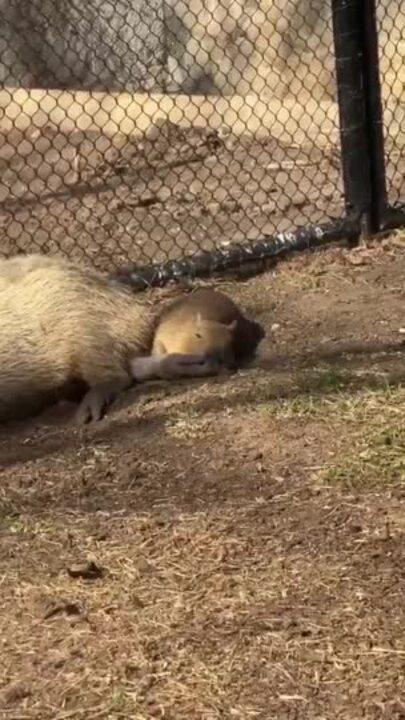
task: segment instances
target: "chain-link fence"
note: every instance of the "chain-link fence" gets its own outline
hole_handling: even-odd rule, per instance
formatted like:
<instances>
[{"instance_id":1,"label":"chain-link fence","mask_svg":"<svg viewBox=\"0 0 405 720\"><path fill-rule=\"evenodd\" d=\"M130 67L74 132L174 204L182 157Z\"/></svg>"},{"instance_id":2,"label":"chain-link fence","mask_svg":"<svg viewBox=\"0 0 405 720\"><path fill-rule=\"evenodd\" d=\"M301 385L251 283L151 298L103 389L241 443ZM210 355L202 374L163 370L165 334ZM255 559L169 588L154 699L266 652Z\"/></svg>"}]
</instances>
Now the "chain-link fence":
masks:
<instances>
[{"instance_id":1,"label":"chain-link fence","mask_svg":"<svg viewBox=\"0 0 405 720\"><path fill-rule=\"evenodd\" d=\"M384 102L384 128L385 160L388 194L388 200L394 208L404 208L405 204L405 6L402 0L396 0L386 5L382 3L377 5L379 57L379 61Z\"/></svg>"},{"instance_id":2,"label":"chain-link fence","mask_svg":"<svg viewBox=\"0 0 405 720\"><path fill-rule=\"evenodd\" d=\"M366 183L359 182L359 166L367 167L368 142L378 162L376 119L381 102L377 86L366 69L373 32L371 2L356 0L131 0L90 0L86 3L50 0L2 0L0 7L0 254L34 251L61 253L109 271L129 265L159 267L159 272L143 269L150 281L184 273L203 273L284 251L359 233L361 216L377 192L385 210L384 179L379 171L380 190L373 190L373 165ZM379 0L378 20L389 203L399 208L404 199L404 71L405 15L398 0ZM372 92L365 96L365 75Z\"/></svg>"}]
</instances>

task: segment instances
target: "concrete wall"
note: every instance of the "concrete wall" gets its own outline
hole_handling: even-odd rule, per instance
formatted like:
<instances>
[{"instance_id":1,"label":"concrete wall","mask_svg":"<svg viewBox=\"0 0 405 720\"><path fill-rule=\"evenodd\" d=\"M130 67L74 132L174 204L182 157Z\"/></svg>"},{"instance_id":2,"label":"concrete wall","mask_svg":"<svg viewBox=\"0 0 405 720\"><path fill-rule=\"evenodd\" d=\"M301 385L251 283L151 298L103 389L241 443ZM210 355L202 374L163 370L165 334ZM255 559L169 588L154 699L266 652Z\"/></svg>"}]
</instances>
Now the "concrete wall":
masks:
<instances>
[{"instance_id":1,"label":"concrete wall","mask_svg":"<svg viewBox=\"0 0 405 720\"><path fill-rule=\"evenodd\" d=\"M303 103L334 97L335 92L330 0L85 0L0 0L0 84L28 88L49 88L139 92L148 91L194 94L257 94L263 100L296 96ZM387 79L385 91L401 95L405 84L405 10L401 9L400 0L380 0L378 10L381 21L381 42L387 47L381 64Z\"/></svg>"},{"instance_id":2,"label":"concrete wall","mask_svg":"<svg viewBox=\"0 0 405 720\"><path fill-rule=\"evenodd\" d=\"M335 97L334 62L331 0L185 0L167 0L166 23L169 29L168 56L168 69L174 91L180 87L183 92L212 92L216 90L223 94L254 92L260 95L261 99L295 97L304 103L312 98L316 101ZM378 14L381 50L381 68L383 76L383 89L385 96L405 97L405 9L401 0L378 0Z\"/></svg>"},{"instance_id":3,"label":"concrete wall","mask_svg":"<svg viewBox=\"0 0 405 720\"><path fill-rule=\"evenodd\" d=\"M0 84L14 87L101 90L152 90L164 82L164 20L161 0L68 0L0 0Z\"/></svg>"},{"instance_id":4,"label":"concrete wall","mask_svg":"<svg viewBox=\"0 0 405 720\"><path fill-rule=\"evenodd\" d=\"M317 99L334 96L332 39L330 12L326 0L191 0L186 4L177 0L169 0L168 26L172 33L168 45L168 71L172 78L172 90L180 86L184 92L209 91L217 90L222 94L243 94L251 92L266 96L282 98L289 94L296 95L304 90L303 83L305 79L305 97L313 96Z\"/></svg>"}]
</instances>

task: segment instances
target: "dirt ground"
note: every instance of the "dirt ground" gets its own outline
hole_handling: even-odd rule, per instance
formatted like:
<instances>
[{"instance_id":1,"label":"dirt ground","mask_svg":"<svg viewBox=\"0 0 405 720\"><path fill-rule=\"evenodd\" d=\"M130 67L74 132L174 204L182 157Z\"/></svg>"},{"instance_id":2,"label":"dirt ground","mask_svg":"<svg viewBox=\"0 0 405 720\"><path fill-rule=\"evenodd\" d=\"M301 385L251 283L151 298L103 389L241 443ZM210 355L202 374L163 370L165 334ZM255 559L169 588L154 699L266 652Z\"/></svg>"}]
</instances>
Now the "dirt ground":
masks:
<instances>
[{"instance_id":1,"label":"dirt ground","mask_svg":"<svg viewBox=\"0 0 405 720\"><path fill-rule=\"evenodd\" d=\"M3 427L0 432L0 717L5 720L125 719L208 720L230 719L287 720L403 720L405 716L405 493L405 236L398 233L374 247L348 251L340 248L299 256L256 278L243 283L224 282L221 286L266 326L267 336L253 365L229 377L169 384L157 382L126 394L99 425L79 431L71 424L72 406L54 408L32 421Z\"/></svg>"},{"instance_id":2,"label":"dirt ground","mask_svg":"<svg viewBox=\"0 0 405 720\"><path fill-rule=\"evenodd\" d=\"M166 261L258 237L343 217L344 209L337 127L334 140L320 131L318 144L297 142L294 136L283 142L271 136L259 139L203 128L184 128L166 121L153 127L146 139L128 141L121 147L113 147L109 138L96 134L78 132L68 137L48 130L41 133L34 127L24 135L17 130L0 140L0 246L2 255L35 249L45 252L62 252L78 261L88 261L105 272L132 262L143 264ZM390 202L395 203L405 200L405 156L401 147L387 137L387 178Z\"/></svg>"}]
</instances>

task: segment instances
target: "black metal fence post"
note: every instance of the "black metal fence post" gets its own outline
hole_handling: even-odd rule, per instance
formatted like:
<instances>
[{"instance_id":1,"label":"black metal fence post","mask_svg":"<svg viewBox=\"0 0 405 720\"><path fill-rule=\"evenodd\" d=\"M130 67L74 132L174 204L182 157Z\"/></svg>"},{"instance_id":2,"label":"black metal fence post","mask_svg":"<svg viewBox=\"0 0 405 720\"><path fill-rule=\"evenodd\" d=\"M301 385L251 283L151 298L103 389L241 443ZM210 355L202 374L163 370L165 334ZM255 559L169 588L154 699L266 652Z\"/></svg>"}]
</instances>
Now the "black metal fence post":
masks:
<instances>
[{"instance_id":1,"label":"black metal fence post","mask_svg":"<svg viewBox=\"0 0 405 720\"><path fill-rule=\"evenodd\" d=\"M362 33L363 7L363 0L332 0L334 41L335 45L337 86L339 107L342 165L346 212L349 217L358 219L359 225L359 235L364 227L371 231L371 167L369 153L369 140L367 132L367 109L365 99L363 70L364 54Z\"/></svg>"},{"instance_id":2,"label":"black metal fence post","mask_svg":"<svg viewBox=\"0 0 405 720\"><path fill-rule=\"evenodd\" d=\"M383 228L388 205L387 198L385 168L382 105L378 50L378 35L376 17L376 0L332 0L334 37L336 57L336 67L340 123L343 174L346 211L349 217L358 217L360 234L369 235L377 232Z\"/></svg>"},{"instance_id":3,"label":"black metal fence post","mask_svg":"<svg viewBox=\"0 0 405 720\"><path fill-rule=\"evenodd\" d=\"M369 161L371 192L370 221L372 232L377 232L383 227L384 217L388 208L386 183L384 145L382 99L381 90L379 60L379 42L376 15L376 0L364 0L362 4L363 52L363 68L365 100L366 104L367 132L369 140Z\"/></svg>"}]
</instances>

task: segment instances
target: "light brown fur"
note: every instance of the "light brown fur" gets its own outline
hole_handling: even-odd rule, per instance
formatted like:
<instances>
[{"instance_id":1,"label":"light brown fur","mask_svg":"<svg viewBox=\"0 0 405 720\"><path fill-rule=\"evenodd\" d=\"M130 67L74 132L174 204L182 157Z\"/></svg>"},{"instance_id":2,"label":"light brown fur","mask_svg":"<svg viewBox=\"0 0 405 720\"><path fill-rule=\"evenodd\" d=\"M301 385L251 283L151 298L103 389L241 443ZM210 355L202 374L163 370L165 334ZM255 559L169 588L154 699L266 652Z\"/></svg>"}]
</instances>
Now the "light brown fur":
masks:
<instances>
[{"instance_id":1,"label":"light brown fur","mask_svg":"<svg viewBox=\"0 0 405 720\"><path fill-rule=\"evenodd\" d=\"M0 288L7 284L14 282L18 282L29 272L37 270L46 270L47 267L55 267L55 261L60 264L65 262L63 259L34 253L27 255L17 255L6 259L0 259Z\"/></svg>"},{"instance_id":2,"label":"light brown fur","mask_svg":"<svg viewBox=\"0 0 405 720\"><path fill-rule=\"evenodd\" d=\"M158 312L136 300L127 286L112 283L92 270L81 268L62 258L33 254L0 261L0 421L23 417L39 412L44 406L64 397L78 399L84 395L76 417L81 422L100 419L110 403L118 393L131 385L133 381L155 378L198 377L210 375L218 370L218 363L203 356L186 354L178 355L171 353L160 358L150 355Z\"/></svg>"},{"instance_id":3,"label":"light brown fur","mask_svg":"<svg viewBox=\"0 0 405 720\"><path fill-rule=\"evenodd\" d=\"M208 356L215 356L226 365L237 365L254 354L258 344L264 336L264 330L258 323L245 317L237 305L223 293L209 289L200 289L177 300L166 308L161 315L155 334L152 351L156 355L172 353L204 354Z\"/></svg>"},{"instance_id":4,"label":"light brown fur","mask_svg":"<svg viewBox=\"0 0 405 720\"><path fill-rule=\"evenodd\" d=\"M153 312L138 301L124 288L112 287L102 276L60 258L33 255L0 261L0 420L18 417L39 409L57 394L61 388L76 380L90 387L109 382L122 382L124 386L131 383L130 357L147 353L152 343L155 321Z\"/></svg>"},{"instance_id":5,"label":"light brown fur","mask_svg":"<svg viewBox=\"0 0 405 720\"><path fill-rule=\"evenodd\" d=\"M199 312L195 313L185 304L181 309L169 316L158 325L153 343L152 352L155 356L173 353L184 354L216 354L222 359L226 358L231 351L234 330L236 326L236 321L226 324L205 319Z\"/></svg>"}]
</instances>

